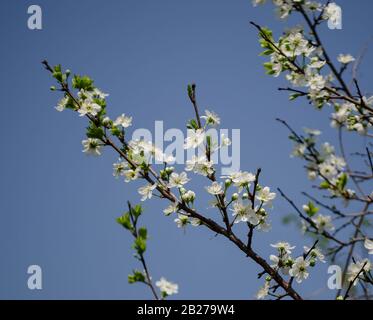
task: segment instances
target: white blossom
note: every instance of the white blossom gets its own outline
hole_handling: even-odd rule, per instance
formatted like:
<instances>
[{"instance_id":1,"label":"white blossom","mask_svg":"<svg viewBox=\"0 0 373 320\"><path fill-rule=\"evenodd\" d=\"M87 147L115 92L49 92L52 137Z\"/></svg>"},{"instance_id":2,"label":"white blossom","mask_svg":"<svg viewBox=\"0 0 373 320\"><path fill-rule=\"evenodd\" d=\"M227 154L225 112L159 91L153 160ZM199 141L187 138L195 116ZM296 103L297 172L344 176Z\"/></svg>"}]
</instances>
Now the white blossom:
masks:
<instances>
[{"instance_id":1,"label":"white blossom","mask_svg":"<svg viewBox=\"0 0 373 320\"><path fill-rule=\"evenodd\" d=\"M206 176L213 174L214 170L213 169L213 162L207 160L206 156L196 157L198 156L193 155L191 160L187 160L186 162L186 166L185 170L188 171L192 171L201 175Z\"/></svg>"},{"instance_id":2,"label":"white blossom","mask_svg":"<svg viewBox=\"0 0 373 320\"><path fill-rule=\"evenodd\" d=\"M102 123L104 126L108 126L110 124L111 120L108 116L107 116L103 118Z\"/></svg>"},{"instance_id":3,"label":"white blossom","mask_svg":"<svg viewBox=\"0 0 373 320\"><path fill-rule=\"evenodd\" d=\"M311 88L309 89L315 91L319 91L321 90L325 87L326 81L322 75L316 74L312 74L308 76L307 77L307 86Z\"/></svg>"},{"instance_id":4,"label":"white blossom","mask_svg":"<svg viewBox=\"0 0 373 320\"><path fill-rule=\"evenodd\" d=\"M88 114L94 116L96 116L101 110L101 106L91 100L87 99L81 103L80 109L79 107L78 112L81 115L79 116L84 116Z\"/></svg>"},{"instance_id":5,"label":"white blossom","mask_svg":"<svg viewBox=\"0 0 373 320\"><path fill-rule=\"evenodd\" d=\"M326 61L322 60L318 60L320 59L317 57L313 57L312 56L311 61L308 65L308 68L316 69L320 69L325 65Z\"/></svg>"},{"instance_id":6,"label":"white blossom","mask_svg":"<svg viewBox=\"0 0 373 320\"><path fill-rule=\"evenodd\" d=\"M348 54L339 54L337 58L338 61L343 64L347 64L351 62L355 61L355 59L352 55Z\"/></svg>"},{"instance_id":7,"label":"white blossom","mask_svg":"<svg viewBox=\"0 0 373 320\"><path fill-rule=\"evenodd\" d=\"M183 201L188 202L186 203L192 202L194 201L196 196L194 191L190 190L189 190L184 193L183 193L181 197Z\"/></svg>"},{"instance_id":8,"label":"white blossom","mask_svg":"<svg viewBox=\"0 0 373 320\"><path fill-rule=\"evenodd\" d=\"M304 54L307 56L314 50L312 46L310 46L309 41L304 38L301 32L291 32L287 37L283 39L280 49L284 53L289 57L298 56Z\"/></svg>"},{"instance_id":9,"label":"white blossom","mask_svg":"<svg viewBox=\"0 0 373 320\"><path fill-rule=\"evenodd\" d=\"M110 95L108 94L103 92L97 88L96 87L93 91L93 94L98 98L103 100L108 96Z\"/></svg>"},{"instance_id":10,"label":"white blossom","mask_svg":"<svg viewBox=\"0 0 373 320\"><path fill-rule=\"evenodd\" d=\"M339 105L338 111L337 111L330 116L332 117L331 126L334 128L336 128L343 124L347 121L348 117L355 108L355 107L353 104L349 103L345 103L340 106Z\"/></svg>"},{"instance_id":11,"label":"white blossom","mask_svg":"<svg viewBox=\"0 0 373 320\"><path fill-rule=\"evenodd\" d=\"M334 153L335 149L330 143L326 142L322 144L322 150L323 154L328 156Z\"/></svg>"},{"instance_id":12,"label":"white blossom","mask_svg":"<svg viewBox=\"0 0 373 320\"><path fill-rule=\"evenodd\" d=\"M327 161L326 161L318 165L320 173L323 177L327 178L331 178L335 176L338 172L335 166L334 165Z\"/></svg>"},{"instance_id":13,"label":"white blossom","mask_svg":"<svg viewBox=\"0 0 373 320\"><path fill-rule=\"evenodd\" d=\"M155 283L158 288L159 286L160 291L163 293L167 294L168 296L173 294L177 294L178 292L178 285L169 281L168 281L163 277L161 277L161 279Z\"/></svg>"},{"instance_id":14,"label":"white blossom","mask_svg":"<svg viewBox=\"0 0 373 320\"><path fill-rule=\"evenodd\" d=\"M205 119L207 125L211 125L213 126L218 125L220 124L220 120L219 116L215 113L211 111L207 110L205 110L205 115L200 117L204 119Z\"/></svg>"},{"instance_id":15,"label":"white blossom","mask_svg":"<svg viewBox=\"0 0 373 320\"><path fill-rule=\"evenodd\" d=\"M255 209L253 209L248 205L244 205L241 201L237 201L233 203L233 209L230 209L234 212L232 214L235 218L234 223L244 222L248 222L254 225L258 224L259 223L259 219L257 215L256 214Z\"/></svg>"},{"instance_id":16,"label":"white blossom","mask_svg":"<svg viewBox=\"0 0 373 320\"><path fill-rule=\"evenodd\" d=\"M305 133L310 135L313 136L317 136L321 135L321 131L317 129L303 128L303 129Z\"/></svg>"},{"instance_id":17,"label":"white blossom","mask_svg":"<svg viewBox=\"0 0 373 320\"><path fill-rule=\"evenodd\" d=\"M303 157L307 149L307 145L302 143L296 143L294 146L291 156L294 157Z\"/></svg>"},{"instance_id":18,"label":"white blossom","mask_svg":"<svg viewBox=\"0 0 373 320\"><path fill-rule=\"evenodd\" d=\"M141 170L140 166L135 169L128 169L123 171L123 175L125 179L125 182L128 182L133 181L137 179Z\"/></svg>"},{"instance_id":19,"label":"white blossom","mask_svg":"<svg viewBox=\"0 0 373 320\"><path fill-rule=\"evenodd\" d=\"M316 260L320 260L318 261L325 263L325 257L323 253L322 253L320 249L316 248L313 248L310 253L310 250L311 248L304 246L304 251L306 254L309 253L309 256Z\"/></svg>"},{"instance_id":20,"label":"white blossom","mask_svg":"<svg viewBox=\"0 0 373 320\"><path fill-rule=\"evenodd\" d=\"M265 187L261 189L256 193L256 199L270 206L273 199L274 200L276 196L276 193L270 192L270 188L269 187Z\"/></svg>"},{"instance_id":21,"label":"white blossom","mask_svg":"<svg viewBox=\"0 0 373 320\"><path fill-rule=\"evenodd\" d=\"M289 275L290 268L293 263L293 261L291 257L285 252L284 251L280 251L280 257L275 255L270 255L270 260L274 263L270 266L275 269L279 269L284 275Z\"/></svg>"},{"instance_id":22,"label":"white blossom","mask_svg":"<svg viewBox=\"0 0 373 320\"><path fill-rule=\"evenodd\" d=\"M185 140L184 149L196 148L203 143L205 137L205 133L202 129L201 129L194 130L188 130L188 136Z\"/></svg>"},{"instance_id":23,"label":"white blossom","mask_svg":"<svg viewBox=\"0 0 373 320\"><path fill-rule=\"evenodd\" d=\"M237 171L239 172L234 172L229 175L228 178L233 182L235 186L239 188L239 192L241 192L242 191L244 187L249 187L251 182L254 182L255 180L255 175L254 175L251 173L243 171Z\"/></svg>"},{"instance_id":24,"label":"white blossom","mask_svg":"<svg viewBox=\"0 0 373 320\"><path fill-rule=\"evenodd\" d=\"M317 172L313 170L308 170L307 173L308 179L311 180L315 180L317 177Z\"/></svg>"},{"instance_id":25,"label":"white blossom","mask_svg":"<svg viewBox=\"0 0 373 320\"><path fill-rule=\"evenodd\" d=\"M164 214L167 216L173 213L176 213L178 210L178 203L176 202L172 202L174 203L171 203L168 207L163 210Z\"/></svg>"},{"instance_id":26,"label":"white blossom","mask_svg":"<svg viewBox=\"0 0 373 320\"><path fill-rule=\"evenodd\" d=\"M340 13L341 15L340 8L337 4L333 2L334 3L330 3L324 8L323 17L326 21L327 20L329 19L334 25L340 18Z\"/></svg>"},{"instance_id":27,"label":"white blossom","mask_svg":"<svg viewBox=\"0 0 373 320\"><path fill-rule=\"evenodd\" d=\"M207 192L213 195L218 195L223 193L223 189L221 183L214 181L211 185L206 187Z\"/></svg>"},{"instance_id":28,"label":"white blossom","mask_svg":"<svg viewBox=\"0 0 373 320\"><path fill-rule=\"evenodd\" d=\"M131 126L132 124L132 117L124 115L126 114L121 114L123 115L118 116L114 122L114 126L122 126L123 128L127 128Z\"/></svg>"},{"instance_id":29,"label":"white blossom","mask_svg":"<svg viewBox=\"0 0 373 320\"><path fill-rule=\"evenodd\" d=\"M263 232L267 232L271 230L272 226L271 225L267 220L263 219L259 222L257 229L263 231Z\"/></svg>"},{"instance_id":30,"label":"white blossom","mask_svg":"<svg viewBox=\"0 0 373 320\"><path fill-rule=\"evenodd\" d=\"M118 162L113 164L113 176L117 178L118 177L123 174L124 169L128 166L127 165L126 162L122 161L120 161Z\"/></svg>"},{"instance_id":31,"label":"white blossom","mask_svg":"<svg viewBox=\"0 0 373 320\"><path fill-rule=\"evenodd\" d=\"M291 246L288 242L278 242L275 244L271 244L271 246L278 249L280 251L278 252L283 252L287 254L291 254L292 250L296 247L295 246Z\"/></svg>"},{"instance_id":32,"label":"white blossom","mask_svg":"<svg viewBox=\"0 0 373 320\"><path fill-rule=\"evenodd\" d=\"M362 100L364 103L366 105L370 107L373 107L373 96L372 96L368 98L364 96L363 96Z\"/></svg>"},{"instance_id":33,"label":"white blossom","mask_svg":"<svg viewBox=\"0 0 373 320\"><path fill-rule=\"evenodd\" d=\"M364 272L369 272L371 269L371 263L368 259L364 259L364 260L351 263L348 268L347 273L347 280L350 282L354 281L352 285L356 285L358 282L359 278L357 278L357 274L358 276L359 272L361 276L363 274L362 270L366 271Z\"/></svg>"},{"instance_id":34,"label":"white blossom","mask_svg":"<svg viewBox=\"0 0 373 320\"><path fill-rule=\"evenodd\" d=\"M93 138L89 138L87 139L82 141L83 148L83 152L87 154L96 156L101 155L101 150L100 152L101 147L100 142L98 139Z\"/></svg>"},{"instance_id":35,"label":"white blossom","mask_svg":"<svg viewBox=\"0 0 373 320\"><path fill-rule=\"evenodd\" d=\"M270 282L268 281L266 281L264 285L259 289L256 295L256 298L259 300L263 299L268 295L270 286Z\"/></svg>"},{"instance_id":36,"label":"white blossom","mask_svg":"<svg viewBox=\"0 0 373 320\"><path fill-rule=\"evenodd\" d=\"M195 227L196 227L202 224L201 220L197 218L191 218L190 220L190 224Z\"/></svg>"},{"instance_id":37,"label":"white blossom","mask_svg":"<svg viewBox=\"0 0 373 320\"><path fill-rule=\"evenodd\" d=\"M302 257L298 257L295 261L293 265L289 271L289 274L293 277L294 277L297 282L300 283L304 280L308 278L309 274L307 270L307 269L309 266L309 262L307 261Z\"/></svg>"},{"instance_id":38,"label":"white blossom","mask_svg":"<svg viewBox=\"0 0 373 320\"><path fill-rule=\"evenodd\" d=\"M143 186L138 189L138 193L142 196L141 201L145 201L146 199L150 199L152 198L152 194L153 190L157 187L156 184L150 184Z\"/></svg>"},{"instance_id":39,"label":"white blossom","mask_svg":"<svg viewBox=\"0 0 373 320\"><path fill-rule=\"evenodd\" d=\"M254 7L258 5L261 5L265 3L267 1L265 0L252 0L252 3Z\"/></svg>"},{"instance_id":40,"label":"white blossom","mask_svg":"<svg viewBox=\"0 0 373 320\"><path fill-rule=\"evenodd\" d=\"M55 108L56 110L60 112L64 111L69 100L68 96L65 96L61 99L60 100Z\"/></svg>"},{"instance_id":41,"label":"white blossom","mask_svg":"<svg viewBox=\"0 0 373 320\"><path fill-rule=\"evenodd\" d=\"M332 220L331 216L327 215L327 216L320 214L318 214L317 217L313 218L312 219L319 232L327 231L331 231L334 230L334 227L331 221L333 221Z\"/></svg>"},{"instance_id":42,"label":"white blossom","mask_svg":"<svg viewBox=\"0 0 373 320\"><path fill-rule=\"evenodd\" d=\"M368 254L373 254L373 241L367 238L366 238L364 242L364 247L368 250Z\"/></svg>"},{"instance_id":43,"label":"white blossom","mask_svg":"<svg viewBox=\"0 0 373 320\"><path fill-rule=\"evenodd\" d=\"M288 3L282 0L277 0L273 3L278 5L276 9L276 15L277 15L279 19L286 19L289 15L291 11L292 7L291 4Z\"/></svg>"},{"instance_id":44,"label":"white blossom","mask_svg":"<svg viewBox=\"0 0 373 320\"><path fill-rule=\"evenodd\" d=\"M186 227L189 221L188 216L180 214L178 214L178 218L174 219L175 224L176 223L178 228Z\"/></svg>"},{"instance_id":45,"label":"white blossom","mask_svg":"<svg viewBox=\"0 0 373 320\"><path fill-rule=\"evenodd\" d=\"M175 172L173 172L170 176L169 180L168 187L171 188L175 187L180 188L190 180L185 172L182 172L179 174Z\"/></svg>"}]
</instances>

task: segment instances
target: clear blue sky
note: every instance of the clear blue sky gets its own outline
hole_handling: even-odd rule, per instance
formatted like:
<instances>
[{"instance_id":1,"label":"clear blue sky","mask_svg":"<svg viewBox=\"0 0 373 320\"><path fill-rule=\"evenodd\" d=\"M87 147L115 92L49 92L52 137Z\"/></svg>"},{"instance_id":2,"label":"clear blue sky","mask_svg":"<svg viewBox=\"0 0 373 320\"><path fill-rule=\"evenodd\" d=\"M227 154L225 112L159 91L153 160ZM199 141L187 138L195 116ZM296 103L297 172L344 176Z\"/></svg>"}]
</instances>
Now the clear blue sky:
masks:
<instances>
[{"instance_id":1,"label":"clear blue sky","mask_svg":"<svg viewBox=\"0 0 373 320\"><path fill-rule=\"evenodd\" d=\"M275 90L282 82L264 75L257 39L257 33L249 24L250 19L273 28L278 35L285 24L275 20L270 6L254 9L249 0L185 0L37 1L6 0L1 3L0 18L2 46L0 53L2 122L0 129L2 140L0 189L1 193L0 210L0 298L124 299L151 298L150 293L143 285L127 285L127 273L138 266L132 255L129 235L116 224L115 218L123 212L127 200L139 201L135 187L112 178L112 164L117 158L109 152L99 159L87 157L80 151L86 122L69 112L61 114L54 110L58 95L47 90L53 82L39 62L46 58L53 64L60 63L74 72L91 75L99 87L111 94L108 99L110 114L114 116L124 112L133 116L135 127L154 128L154 120L164 120L166 128L183 128L192 111L186 95L186 84L193 81L197 83L201 107L209 107L221 115L223 128L241 128L241 168L254 172L260 166L263 170L263 182L273 188L280 186L301 205L304 201L299 191L310 190L301 162L288 158L291 149L286 130L274 121L277 116L286 119L296 128L317 127L324 131L324 140L335 141L334 131L330 129L326 112L317 112L304 102L289 103L286 95ZM156 199L145 203L145 220L151 236L149 244L149 265L155 280L162 275L180 285L180 293L174 298L224 298L251 299L261 283L255 278L259 269L230 244L204 229L188 229L185 234L175 227L174 220L163 216L164 203ZM323 34L333 57L342 52L356 55L371 35L373 2L369 1L345 1L337 1L343 8L343 31L333 31L323 28ZM273 232L255 238L254 247L267 258L271 251L269 244L279 240L286 240L299 245L310 244L294 227L284 227L279 220L292 210L283 200L277 199L272 216ZM307 298L318 292L324 299L333 295L326 287L326 266L315 269L300 291ZM43 31L32 31L27 28L27 6L38 3L43 9ZM37 264L43 268L43 291L27 290L27 266ZM373 92L369 86L373 64L373 49L370 45L360 72L364 89ZM200 206L203 210L208 197L201 197ZM361 146L350 144L352 152Z\"/></svg>"}]
</instances>

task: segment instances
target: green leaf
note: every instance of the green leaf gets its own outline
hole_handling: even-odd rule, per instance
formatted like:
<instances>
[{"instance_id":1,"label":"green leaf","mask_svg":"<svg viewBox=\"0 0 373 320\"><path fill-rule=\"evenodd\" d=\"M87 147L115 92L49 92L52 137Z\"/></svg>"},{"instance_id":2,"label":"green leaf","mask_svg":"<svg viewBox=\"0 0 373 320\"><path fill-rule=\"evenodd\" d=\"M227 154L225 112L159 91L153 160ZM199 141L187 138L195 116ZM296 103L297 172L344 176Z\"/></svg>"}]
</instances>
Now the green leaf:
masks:
<instances>
[{"instance_id":1,"label":"green leaf","mask_svg":"<svg viewBox=\"0 0 373 320\"><path fill-rule=\"evenodd\" d=\"M88 138L91 138L102 139L104 135L104 131L101 127L97 127L95 124L91 123L90 127L87 127L87 130L86 134Z\"/></svg>"},{"instance_id":2,"label":"green leaf","mask_svg":"<svg viewBox=\"0 0 373 320\"><path fill-rule=\"evenodd\" d=\"M54 72L62 72L62 69L61 64L57 64L59 65L55 65L53 69L54 69Z\"/></svg>"},{"instance_id":3,"label":"green leaf","mask_svg":"<svg viewBox=\"0 0 373 320\"><path fill-rule=\"evenodd\" d=\"M114 126L112 126L111 131L112 135L119 137L122 133L122 132L118 127Z\"/></svg>"},{"instance_id":4,"label":"green leaf","mask_svg":"<svg viewBox=\"0 0 373 320\"><path fill-rule=\"evenodd\" d=\"M134 248L140 256L142 254L146 251L146 239L140 236L139 236L135 239L134 244Z\"/></svg>"},{"instance_id":5,"label":"green leaf","mask_svg":"<svg viewBox=\"0 0 373 320\"><path fill-rule=\"evenodd\" d=\"M342 191L344 190L348 180L348 178L347 174L343 173L344 174L341 174L338 178L336 185L339 190Z\"/></svg>"},{"instance_id":6,"label":"green leaf","mask_svg":"<svg viewBox=\"0 0 373 320\"><path fill-rule=\"evenodd\" d=\"M57 81L62 82L63 80L63 76L62 72L56 71L55 72L54 71L52 75Z\"/></svg>"},{"instance_id":7,"label":"green leaf","mask_svg":"<svg viewBox=\"0 0 373 320\"><path fill-rule=\"evenodd\" d=\"M270 48L271 49L267 49L261 53L260 52L260 56L266 56L270 55L274 53L274 50Z\"/></svg>"},{"instance_id":8,"label":"green leaf","mask_svg":"<svg viewBox=\"0 0 373 320\"><path fill-rule=\"evenodd\" d=\"M135 270L134 269L133 274L128 275L128 282L132 284L132 283L139 282L145 282L145 276L142 272Z\"/></svg>"},{"instance_id":9,"label":"green leaf","mask_svg":"<svg viewBox=\"0 0 373 320\"><path fill-rule=\"evenodd\" d=\"M93 90L94 89L93 85L93 81L90 77L86 76L84 76L74 75L72 82L72 84L73 88L78 89L83 89L89 91Z\"/></svg>"},{"instance_id":10,"label":"green leaf","mask_svg":"<svg viewBox=\"0 0 373 320\"><path fill-rule=\"evenodd\" d=\"M306 210L305 211L309 217L311 217L315 215L319 210L319 208L314 205L313 202L309 201L307 205L308 209Z\"/></svg>"},{"instance_id":11,"label":"green leaf","mask_svg":"<svg viewBox=\"0 0 373 320\"><path fill-rule=\"evenodd\" d=\"M330 188L330 184L326 181L324 181L320 183L320 188L325 189L329 189Z\"/></svg>"},{"instance_id":12,"label":"green leaf","mask_svg":"<svg viewBox=\"0 0 373 320\"><path fill-rule=\"evenodd\" d=\"M273 37L273 35L272 30L271 30L267 27L262 27L261 30L264 35L270 39L274 38Z\"/></svg>"},{"instance_id":13,"label":"green leaf","mask_svg":"<svg viewBox=\"0 0 373 320\"><path fill-rule=\"evenodd\" d=\"M188 84L187 89L188 94L189 98L192 98L193 96L193 88L191 84Z\"/></svg>"},{"instance_id":14,"label":"green leaf","mask_svg":"<svg viewBox=\"0 0 373 320\"><path fill-rule=\"evenodd\" d=\"M266 62L264 63L263 64L264 68L268 71L272 71L273 65L271 62Z\"/></svg>"},{"instance_id":15,"label":"green leaf","mask_svg":"<svg viewBox=\"0 0 373 320\"><path fill-rule=\"evenodd\" d=\"M143 210L141 205L137 204L139 205L136 205L136 206L132 208L132 213L137 219L140 216Z\"/></svg>"},{"instance_id":16,"label":"green leaf","mask_svg":"<svg viewBox=\"0 0 373 320\"><path fill-rule=\"evenodd\" d=\"M129 213L128 212L126 213L120 217L119 217L115 220L125 228L128 230L133 230L133 227L131 222L130 219Z\"/></svg>"},{"instance_id":17,"label":"green leaf","mask_svg":"<svg viewBox=\"0 0 373 320\"><path fill-rule=\"evenodd\" d=\"M147 229L145 227L141 227L140 229L139 227L138 233L139 237L143 238L145 241L147 238Z\"/></svg>"},{"instance_id":18,"label":"green leaf","mask_svg":"<svg viewBox=\"0 0 373 320\"><path fill-rule=\"evenodd\" d=\"M292 101L296 99L301 96L303 95L299 93L293 93L295 94L292 94L289 96L289 100Z\"/></svg>"},{"instance_id":19,"label":"green leaf","mask_svg":"<svg viewBox=\"0 0 373 320\"><path fill-rule=\"evenodd\" d=\"M187 128L190 129L198 130L196 129L198 129L198 125L195 119L191 119L187 124Z\"/></svg>"}]
</instances>

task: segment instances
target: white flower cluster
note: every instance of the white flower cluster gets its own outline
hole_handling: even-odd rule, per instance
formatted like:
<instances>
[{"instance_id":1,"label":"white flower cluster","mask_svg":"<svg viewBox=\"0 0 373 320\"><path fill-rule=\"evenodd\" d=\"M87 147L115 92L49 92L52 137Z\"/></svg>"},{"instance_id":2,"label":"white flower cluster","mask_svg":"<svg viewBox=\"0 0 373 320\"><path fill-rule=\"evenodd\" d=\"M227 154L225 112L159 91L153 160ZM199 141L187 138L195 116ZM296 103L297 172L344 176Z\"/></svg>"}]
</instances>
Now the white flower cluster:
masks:
<instances>
[{"instance_id":1,"label":"white flower cluster","mask_svg":"<svg viewBox=\"0 0 373 320\"><path fill-rule=\"evenodd\" d=\"M292 139L295 144L291 156L301 158L307 162L306 168L309 180L315 180L317 177L322 180L322 187L329 190L332 195L339 196L343 195L347 198L351 198L355 193L353 190L345 188L347 182L348 176L346 172L346 163L344 158L340 157L335 154L335 148L327 142L323 143L318 151L316 147L317 143L317 136L321 134L321 132L317 130L304 129L308 136L306 137L302 137L301 141L293 137Z\"/></svg>"},{"instance_id":2,"label":"white flower cluster","mask_svg":"<svg viewBox=\"0 0 373 320\"><path fill-rule=\"evenodd\" d=\"M286 78L294 88L304 88L301 90L295 89L289 98L293 100L301 96L306 96L318 108L322 108L325 104L333 106L335 111L332 115L331 127L339 127L343 126L352 131L355 131L363 135L367 134L368 129L372 127L373 120L370 114L363 113L360 106L364 105L371 109L373 106L373 97L364 97L361 99L356 99L354 103L350 101L343 103L338 103L334 96L340 97L337 86L333 86L334 76L340 77L349 64L356 60L351 54L339 54L336 59L341 65L340 74L337 76L335 70L331 73L324 71L326 63L323 48L319 47L317 39L312 40L306 37L302 27L296 27L289 30L275 42L270 30L262 27L260 44L265 50L262 54L270 57L270 61L264 64L268 74L278 77L282 72L286 72ZM328 5L322 5L316 2L300 0L272 0L281 19L286 18L293 10L314 11L320 11L320 17L324 20L330 20L335 23L340 18L340 7L334 3L328 3ZM254 6L265 3L265 1L257 0L253 1Z\"/></svg>"},{"instance_id":3,"label":"white flower cluster","mask_svg":"<svg viewBox=\"0 0 373 320\"><path fill-rule=\"evenodd\" d=\"M330 95L326 89L332 82L334 78L330 75L324 75L321 72L326 62L323 58L322 49L316 46L304 36L304 32L302 27L295 27L288 30L277 42L274 40L271 32L267 31L265 38L262 35L261 44L266 50L263 54L270 56L270 61L264 64L268 74L278 77L282 72L286 72L286 79L296 88L305 88L308 97L318 108L327 102ZM300 95L295 93L291 98L295 98Z\"/></svg>"},{"instance_id":4,"label":"white flower cluster","mask_svg":"<svg viewBox=\"0 0 373 320\"><path fill-rule=\"evenodd\" d=\"M272 247L277 249L277 254L270 255L270 260L274 263L270 266L284 275L294 278L296 282L300 283L309 277L309 272L310 268L315 266L317 261L325 263L325 257L321 250L315 247L311 248L304 246L304 254L296 258L291 257L292 252L295 248L295 246L291 246L288 242L279 242L271 245ZM260 288L256 296L258 300L259 299L264 299L269 293L271 280L271 277L267 277L264 286Z\"/></svg>"},{"instance_id":5,"label":"white flower cluster","mask_svg":"<svg viewBox=\"0 0 373 320\"><path fill-rule=\"evenodd\" d=\"M350 131L355 131L364 136L372 126L371 120L367 120L366 116L359 111L355 105L349 102L340 104L338 103L334 103L334 107L335 111L331 116L331 126L334 128L346 127ZM365 105L369 107L373 107L373 96L368 98L364 96L362 100Z\"/></svg>"},{"instance_id":6,"label":"white flower cluster","mask_svg":"<svg viewBox=\"0 0 373 320\"><path fill-rule=\"evenodd\" d=\"M347 281L352 282L353 282L354 287L362 277L363 279L364 277L364 273L370 272L372 268L371 262L367 259L362 259L364 260L352 262L349 266L347 272Z\"/></svg>"},{"instance_id":7,"label":"white flower cluster","mask_svg":"<svg viewBox=\"0 0 373 320\"><path fill-rule=\"evenodd\" d=\"M143 177L142 170L150 167L152 159L164 163L165 167L160 172L160 180L156 183L148 183L138 188L142 201L152 198L154 191L158 188L177 189L181 201L186 205L193 205L196 195L194 191L184 188L190 179L184 171L179 173L169 164L175 161L174 157L165 154L158 148L150 142L142 140L131 140L126 145L126 152L129 162L121 158L113 164L113 175L117 178L122 176L127 183ZM264 231L269 230L270 225L267 219L268 213L266 208L270 208L272 201L276 195L267 187L256 186L255 199L250 199L250 186L255 180L255 175L249 172L239 171L224 177L225 183L214 181L204 189L216 198L212 205L219 208L219 201L226 201L227 191L231 186L236 188L227 207L231 205L235 223L247 222ZM231 141L222 134L219 145L213 142L207 134L207 127L220 125L220 117L215 113L206 109L205 114L199 118L204 121L203 127L193 127L185 140L184 149L202 149L203 155L194 156L186 162L185 170L190 171L211 178L215 173L214 164L210 157L216 150L230 145ZM179 210L179 202L173 202L163 211L167 215L179 213L175 221L178 227L184 227L190 224L194 226L200 225L201 221ZM79 104L94 105L83 109L91 116L96 116L99 111L94 104L97 99L104 99L107 95L96 89L91 92L80 91L79 95L80 99ZM106 116L102 121L104 126L121 137L122 131L132 125L132 118L123 114L112 120ZM95 138L89 138L83 141L84 150L87 154L100 155L103 142ZM60 104L69 103L69 99L65 98ZM253 201L258 202L254 207Z\"/></svg>"},{"instance_id":8,"label":"white flower cluster","mask_svg":"<svg viewBox=\"0 0 373 320\"><path fill-rule=\"evenodd\" d=\"M158 287L162 294L163 298L167 296L168 296L179 293L178 292L178 284L170 282L163 277L161 277L161 279L155 283L157 287Z\"/></svg>"},{"instance_id":9,"label":"white flower cluster","mask_svg":"<svg viewBox=\"0 0 373 320\"><path fill-rule=\"evenodd\" d=\"M317 230L321 233L325 231L333 231L335 228L332 222L332 218L330 215L326 215L318 214L317 216L312 218L313 223L314 223L317 228Z\"/></svg>"},{"instance_id":10,"label":"white flower cluster","mask_svg":"<svg viewBox=\"0 0 373 320\"><path fill-rule=\"evenodd\" d=\"M314 1L296 0L272 0L272 1L276 8L276 12L277 16L281 19L286 19L289 15L294 9L294 5L301 4L303 5L306 10L309 10L314 12L319 11L321 11L322 7L320 3ZM266 0L253 0L252 2L254 6L265 4ZM329 18L324 17L327 19Z\"/></svg>"},{"instance_id":11,"label":"white flower cluster","mask_svg":"<svg viewBox=\"0 0 373 320\"><path fill-rule=\"evenodd\" d=\"M224 188L219 184L214 183L208 188L208 192L214 195L224 193L225 195L227 191L231 186L238 189L232 194L231 199L232 207L231 211L234 218L234 223L244 222L252 225L263 231L269 231L271 227L270 223L268 220L268 208L271 208L272 202L275 198L276 194L270 191L269 187L263 187L257 186L257 190L255 192L255 199L253 199L249 189L251 185L255 180L255 176L252 173L240 171L241 172L235 172L226 177ZM256 200L257 204L253 205Z\"/></svg>"}]
</instances>

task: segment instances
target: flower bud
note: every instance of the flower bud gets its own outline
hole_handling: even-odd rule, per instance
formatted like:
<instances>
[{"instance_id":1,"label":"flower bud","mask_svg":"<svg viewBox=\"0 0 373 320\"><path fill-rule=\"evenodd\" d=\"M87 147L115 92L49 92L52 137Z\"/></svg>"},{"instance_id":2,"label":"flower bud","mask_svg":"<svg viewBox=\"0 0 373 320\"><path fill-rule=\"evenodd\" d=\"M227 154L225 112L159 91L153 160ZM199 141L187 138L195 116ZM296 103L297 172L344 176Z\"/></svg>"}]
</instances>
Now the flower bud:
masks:
<instances>
[{"instance_id":1,"label":"flower bud","mask_svg":"<svg viewBox=\"0 0 373 320\"><path fill-rule=\"evenodd\" d=\"M239 197L238 193L234 193L232 196L231 200L234 201L236 201Z\"/></svg>"},{"instance_id":2,"label":"flower bud","mask_svg":"<svg viewBox=\"0 0 373 320\"><path fill-rule=\"evenodd\" d=\"M164 180L168 179L167 178L167 175L166 170L160 170L160 177Z\"/></svg>"},{"instance_id":3,"label":"flower bud","mask_svg":"<svg viewBox=\"0 0 373 320\"><path fill-rule=\"evenodd\" d=\"M195 199L195 193L193 191L189 190L182 194L181 199L182 197L182 200L188 203L189 202L193 202Z\"/></svg>"},{"instance_id":4,"label":"flower bud","mask_svg":"<svg viewBox=\"0 0 373 320\"><path fill-rule=\"evenodd\" d=\"M167 174L171 174L174 170L174 167L167 167L165 170Z\"/></svg>"},{"instance_id":5,"label":"flower bud","mask_svg":"<svg viewBox=\"0 0 373 320\"><path fill-rule=\"evenodd\" d=\"M111 123L109 122L111 121L109 117L105 117L102 121L103 125L105 125L105 126Z\"/></svg>"}]
</instances>

